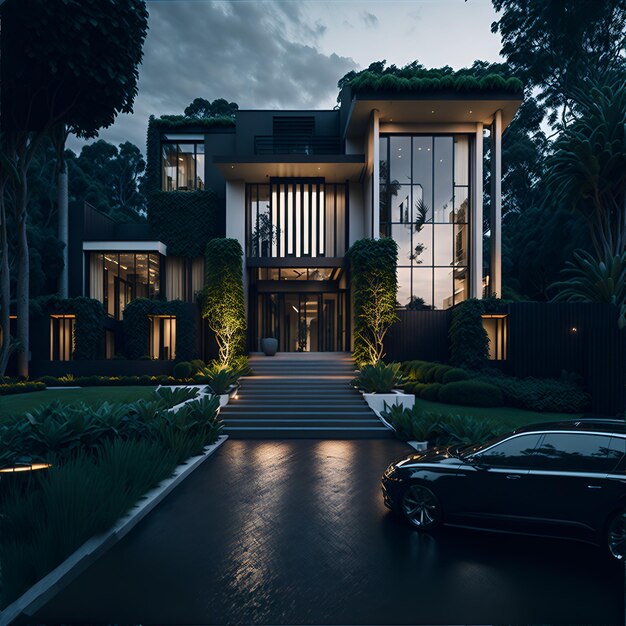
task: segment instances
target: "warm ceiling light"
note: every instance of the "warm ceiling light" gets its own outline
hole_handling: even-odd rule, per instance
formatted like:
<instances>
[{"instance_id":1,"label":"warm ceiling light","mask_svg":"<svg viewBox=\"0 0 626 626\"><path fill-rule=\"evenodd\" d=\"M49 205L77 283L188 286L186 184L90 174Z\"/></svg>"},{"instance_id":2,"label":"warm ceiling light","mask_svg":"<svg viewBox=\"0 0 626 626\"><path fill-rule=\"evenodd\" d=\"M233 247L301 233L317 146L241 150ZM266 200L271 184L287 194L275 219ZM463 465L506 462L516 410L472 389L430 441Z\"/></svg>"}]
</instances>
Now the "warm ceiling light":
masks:
<instances>
[{"instance_id":1,"label":"warm ceiling light","mask_svg":"<svg viewBox=\"0 0 626 626\"><path fill-rule=\"evenodd\" d=\"M431 113L434 114L435 112L435 110L431 110Z\"/></svg>"},{"instance_id":2,"label":"warm ceiling light","mask_svg":"<svg viewBox=\"0 0 626 626\"><path fill-rule=\"evenodd\" d=\"M471 109L469 112L470 114L474 112L472 110Z\"/></svg>"},{"instance_id":3,"label":"warm ceiling light","mask_svg":"<svg viewBox=\"0 0 626 626\"><path fill-rule=\"evenodd\" d=\"M234 169L234 165L231 165L231 169Z\"/></svg>"},{"instance_id":4,"label":"warm ceiling light","mask_svg":"<svg viewBox=\"0 0 626 626\"><path fill-rule=\"evenodd\" d=\"M393 122L393 118L389 118L391 119L388 121Z\"/></svg>"}]
</instances>

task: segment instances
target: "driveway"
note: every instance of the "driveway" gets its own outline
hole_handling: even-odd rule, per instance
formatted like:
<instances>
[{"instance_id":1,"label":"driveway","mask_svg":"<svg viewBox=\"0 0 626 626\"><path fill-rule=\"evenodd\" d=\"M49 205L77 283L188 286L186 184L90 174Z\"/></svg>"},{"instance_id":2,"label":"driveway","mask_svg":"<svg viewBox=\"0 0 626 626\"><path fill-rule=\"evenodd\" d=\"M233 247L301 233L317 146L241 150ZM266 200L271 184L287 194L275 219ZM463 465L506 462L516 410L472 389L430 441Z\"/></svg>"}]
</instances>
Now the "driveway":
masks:
<instances>
[{"instance_id":1,"label":"driveway","mask_svg":"<svg viewBox=\"0 0 626 626\"><path fill-rule=\"evenodd\" d=\"M379 479L387 464L411 450L394 440L324 440L248 441L228 441L126 537L34 616L37 622L212 624L417 624L483 623L610 624L624 623L624 570L609 565L595 548L578 543L446 529L431 537L413 532L383 507Z\"/></svg>"}]
</instances>

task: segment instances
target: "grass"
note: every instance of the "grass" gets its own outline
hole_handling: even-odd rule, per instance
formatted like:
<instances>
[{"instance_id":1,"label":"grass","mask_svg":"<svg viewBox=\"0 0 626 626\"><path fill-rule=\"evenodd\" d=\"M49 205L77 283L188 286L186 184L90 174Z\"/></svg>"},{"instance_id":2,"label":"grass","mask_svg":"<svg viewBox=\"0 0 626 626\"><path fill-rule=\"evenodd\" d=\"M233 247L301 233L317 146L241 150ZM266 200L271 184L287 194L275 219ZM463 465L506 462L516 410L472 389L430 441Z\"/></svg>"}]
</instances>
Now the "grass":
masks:
<instances>
[{"instance_id":1,"label":"grass","mask_svg":"<svg viewBox=\"0 0 626 626\"><path fill-rule=\"evenodd\" d=\"M556 421L579 418L583 414L538 412L509 407L503 407L489 408L454 405L420 399L416 399L416 403L422 411L444 415L458 415L490 418L502 423L512 430L519 427L535 423Z\"/></svg>"},{"instance_id":2,"label":"grass","mask_svg":"<svg viewBox=\"0 0 626 626\"><path fill-rule=\"evenodd\" d=\"M13 417L19 417L42 405L57 401L67 404L73 404L81 402L91 406L98 406L106 401L111 403L132 402L141 399L149 399L154 397L155 387L147 386L130 386L126 387L86 387L79 389L54 389L0 397L0 422Z\"/></svg>"}]
</instances>

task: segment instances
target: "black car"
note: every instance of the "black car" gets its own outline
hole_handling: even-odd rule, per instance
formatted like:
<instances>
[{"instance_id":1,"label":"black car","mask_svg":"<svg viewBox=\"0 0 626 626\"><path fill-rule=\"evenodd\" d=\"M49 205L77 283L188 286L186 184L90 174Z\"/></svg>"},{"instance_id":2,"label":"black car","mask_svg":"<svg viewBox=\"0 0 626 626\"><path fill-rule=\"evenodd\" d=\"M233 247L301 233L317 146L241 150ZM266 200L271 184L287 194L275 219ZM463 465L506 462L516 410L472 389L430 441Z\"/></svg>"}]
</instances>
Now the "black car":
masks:
<instances>
[{"instance_id":1,"label":"black car","mask_svg":"<svg viewBox=\"0 0 626 626\"><path fill-rule=\"evenodd\" d=\"M418 531L431 531L443 524L578 539L606 547L612 557L623 561L626 550L626 426L623 420L581 419L528 426L478 446L442 446L412 455L389 466L382 478L384 501L387 507L399 513Z\"/></svg>"}]
</instances>

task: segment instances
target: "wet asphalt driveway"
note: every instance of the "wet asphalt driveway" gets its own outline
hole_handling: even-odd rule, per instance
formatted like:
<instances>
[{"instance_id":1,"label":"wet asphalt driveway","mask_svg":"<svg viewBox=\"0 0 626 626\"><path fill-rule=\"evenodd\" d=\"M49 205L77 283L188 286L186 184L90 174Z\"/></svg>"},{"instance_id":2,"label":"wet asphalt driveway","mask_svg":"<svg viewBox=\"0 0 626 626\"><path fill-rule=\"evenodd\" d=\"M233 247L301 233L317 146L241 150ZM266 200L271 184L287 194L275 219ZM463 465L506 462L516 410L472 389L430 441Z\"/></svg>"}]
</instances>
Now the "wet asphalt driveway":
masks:
<instances>
[{"instance_id":1,"label":"wet asphalt driveway","mask_svg":"<svg viewBox=\"0 0 626 626\"><path fill-rule=\"evenodd\" d=\"M212 624L620 624L624 619L624 571L608 563L594 547L577 543L446 529L433 536L422 536L412 531L383 507L379 478L389 462L411 451L406 445L392 440L335 441L331 440L229 441L198 469L126 537L34 616L38 622Z\"/></svg>"}]
</instances>

